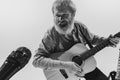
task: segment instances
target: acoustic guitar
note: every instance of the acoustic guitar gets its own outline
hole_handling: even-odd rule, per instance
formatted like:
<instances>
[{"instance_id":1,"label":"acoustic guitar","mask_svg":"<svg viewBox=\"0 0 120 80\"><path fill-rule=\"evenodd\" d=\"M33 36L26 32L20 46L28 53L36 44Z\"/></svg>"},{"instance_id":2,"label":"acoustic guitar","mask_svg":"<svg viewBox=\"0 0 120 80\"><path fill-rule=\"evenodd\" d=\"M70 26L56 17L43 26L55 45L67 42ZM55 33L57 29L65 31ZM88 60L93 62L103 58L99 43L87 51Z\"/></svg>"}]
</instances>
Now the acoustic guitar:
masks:
<instances>
[{"instance_id":1,"label":"acoustic guitar","mask_svg":"<svg viewBox=\"0 0 120 80\"><path fill-rule=\"evenodd\" d=\"M68 50L62 53L61 52L59 53L55 53L52 55L51 56L52 60L53 59L64 61L72 61L80 65L81 67L82 65L83 73L82 71L81 76L93 71L96 67L96 63L97 64L95 59L94 56L95 54L101 50L109 45L110 43L109 39L106 39L106 40L97 45L91 49L88 49L87 47L80 43L78 43L74 45ZM53 70L44 70L44 72L47 78L47 80L78 80L82 77L76 77L74 73L70 73L69 71L61 69L59 70L51 69ZM119 37L120 39L120 32L118 32L118 33L113 36L115 37Z\"/></svg>"}]
</instances>

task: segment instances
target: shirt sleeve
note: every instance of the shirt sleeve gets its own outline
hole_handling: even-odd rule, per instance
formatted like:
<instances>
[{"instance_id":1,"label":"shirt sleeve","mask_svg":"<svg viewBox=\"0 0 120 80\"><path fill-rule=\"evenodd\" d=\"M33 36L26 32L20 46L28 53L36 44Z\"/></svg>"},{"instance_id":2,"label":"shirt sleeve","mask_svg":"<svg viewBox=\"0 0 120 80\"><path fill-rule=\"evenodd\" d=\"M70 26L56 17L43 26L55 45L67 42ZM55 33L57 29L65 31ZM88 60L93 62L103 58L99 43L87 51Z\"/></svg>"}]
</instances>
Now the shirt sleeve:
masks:
<instances>
[{"instance_id":1,"label":"shirt sleeve","mask_svg":"<svg viewBox=\"0 0 120 80\"><path fill-rule=\"evenodd\" d=\"M51 58L50 55L55 52L55 48L57 44L57 41L55 41L55 35L53 34L55 34L53 30L52 33L49 33L49 32L46 34L45 34L44 38L43 38L41 43L40 44L38 49L37 49L32 63L34 67L36 67L41 68L45 70L54 69L60 69L67 68L66 64L67 65L68 64L63 61L57 60Z\"/></svg>"},{"instance_id":2,"label":"shirt sleeve","mask_svg":"<svg viewBox=\"0 0 120 80\"><path fill-rule=\"evenodd\" d=\"M100 43L106 39L107 38L101 37L90 32L86 26L87 25L85 25L81 23L80 26L81 26L81 30L88 40L94 45L96 45Z\"/></svg>"},{"instance_id":3,"label":"shirt sleeve","mask_svg":"<svg viewBox=\"0 0 120 80\"><path fill-rule=\"evenodd\" d=\"M35 56L33 57L41 57L41 56L45 57L49 57L51 53L52 54L54 52L55 48L56 42L54 38L51 34L50 31L47 31L44 36L43 39L42 38L40 45L39 43L39 47L35 52Z\"/></svg>"}]
</instances>

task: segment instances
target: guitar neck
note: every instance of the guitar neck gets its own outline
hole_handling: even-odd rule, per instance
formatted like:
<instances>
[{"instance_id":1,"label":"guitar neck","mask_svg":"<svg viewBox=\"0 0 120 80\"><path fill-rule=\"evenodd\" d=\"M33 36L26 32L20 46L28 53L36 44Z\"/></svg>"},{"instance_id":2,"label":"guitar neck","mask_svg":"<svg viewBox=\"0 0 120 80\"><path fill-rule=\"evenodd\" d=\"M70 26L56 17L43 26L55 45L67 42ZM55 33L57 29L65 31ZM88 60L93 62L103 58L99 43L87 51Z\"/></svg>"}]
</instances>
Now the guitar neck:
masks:
<instances>
[{"instance_id":1,"label":"guitar neck","mask_svg":"<svg viewBox=\"0 0 120 80\"><path fill-rule=\"evenodd\" d=\"M109 39L106 39L106 40L96 46L91 49L80 55L80 58L83 60L85 60L90 57L94 55L98 52L104 48L109 45L110 41L109 43Z\"/></svg>"},{"instance_id":2,"label":"guitar neck","mask_svg":"<svg viewBox=\"0 0 120 80\"><path fill-rule=\"evenodd\" d=\"M94 55L101 50L110 44L110 40L108 39L105 40L99 44L89 50L88 50L85 52L79 55L73 57L72 60L73 61L79 64L80 66L83 60L85 60ZM113 37L117 37L120 38L120 32L118 32L118 33L113 36Z\"/></svg>"},{"instance_id":3,"label":"guitar neck","mask_svg":"<svg viewBox=\"0 0 120 80\"><path fill-rule=\"evenodd\" d=\"M117 67L116 80L120 80L120 48L119 50L119 55Z\"/></svg>"},{"instance_id":4,"label":"guitar neck","mask_svg":"<svg viewBox=\"0 0 120 80\"><path fill-rule=\"evenodd\" d=\"M108 39L105 40L96 46L82 54L83 55L80 55L81 60L85 60L90 57L96 54L96 53L104 48L110 44L110 40ZM118 32L118 33L113 36L113 37L117 37L120 38L120 32Z\"/></svg>"}]
</instances>

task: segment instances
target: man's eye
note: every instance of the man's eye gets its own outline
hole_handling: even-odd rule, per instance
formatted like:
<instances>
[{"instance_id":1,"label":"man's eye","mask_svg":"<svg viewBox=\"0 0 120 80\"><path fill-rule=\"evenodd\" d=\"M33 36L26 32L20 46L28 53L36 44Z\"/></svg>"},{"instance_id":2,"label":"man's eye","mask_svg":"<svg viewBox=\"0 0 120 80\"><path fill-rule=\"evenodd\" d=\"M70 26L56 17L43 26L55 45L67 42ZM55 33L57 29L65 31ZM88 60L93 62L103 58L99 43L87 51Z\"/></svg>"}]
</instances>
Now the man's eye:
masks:
<instances>
[{"instance_id":1,"label":"man's eye","mask_svg":"<svg viewBox=\"0 0 120 80\"><path fill-rule=\"evenodd\" d=\"M64 14L60 15L61 14L56 14L56 17L68 18L69 15L68 14Z\"/></svg>"},{"instance_id":2,"label":"man's eye","mask_svg":"<svg viewBox=\"0 0 120 80\"><path fill-rule=\"evenodd\" d=\"M62 16L58 14L55 16L60 17Z\"/></svg>"}]
</instances>

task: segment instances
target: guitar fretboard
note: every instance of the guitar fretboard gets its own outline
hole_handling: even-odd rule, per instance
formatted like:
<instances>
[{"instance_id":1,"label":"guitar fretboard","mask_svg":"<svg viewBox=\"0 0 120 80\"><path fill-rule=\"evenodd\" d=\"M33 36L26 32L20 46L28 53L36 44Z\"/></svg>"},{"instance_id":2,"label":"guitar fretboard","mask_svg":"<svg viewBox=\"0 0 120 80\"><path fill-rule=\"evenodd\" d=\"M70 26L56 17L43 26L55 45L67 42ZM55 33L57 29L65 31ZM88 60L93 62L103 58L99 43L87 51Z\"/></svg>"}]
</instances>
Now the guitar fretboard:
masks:
<instances>
[{"instance_id":1,"label":"guitar fretboard","mask_svg":"<svg viewBox=\"0 0 120 80\"><path fill-rule=\"evenodd\" d=\"M92 48L89 50L88 50L82 54L81 54L78 56L73 56L75 57L71 60L79 64L80 65L82 64L80 63L84 60L85 60L90 57L94 55L101 50L106 47L110 44L110 40L108 39L105 40L96 46ZM120 32L119 32L112 37L119 37L120 39Z\"/></svg>"},{"instance_id":2,"label":"guitar fretboard","mask_svg":"<svg viewBox=\"0 0 120 80\"><path fill-rule=\"evenodd\" d=\"M109 45L109 39L107 39L98 45L89 50L84 53L85 54L80 55L82 60L84 60L92 56L93 55L94 55L98 52L104 48Z\"/></svg>"}]
</instances>

